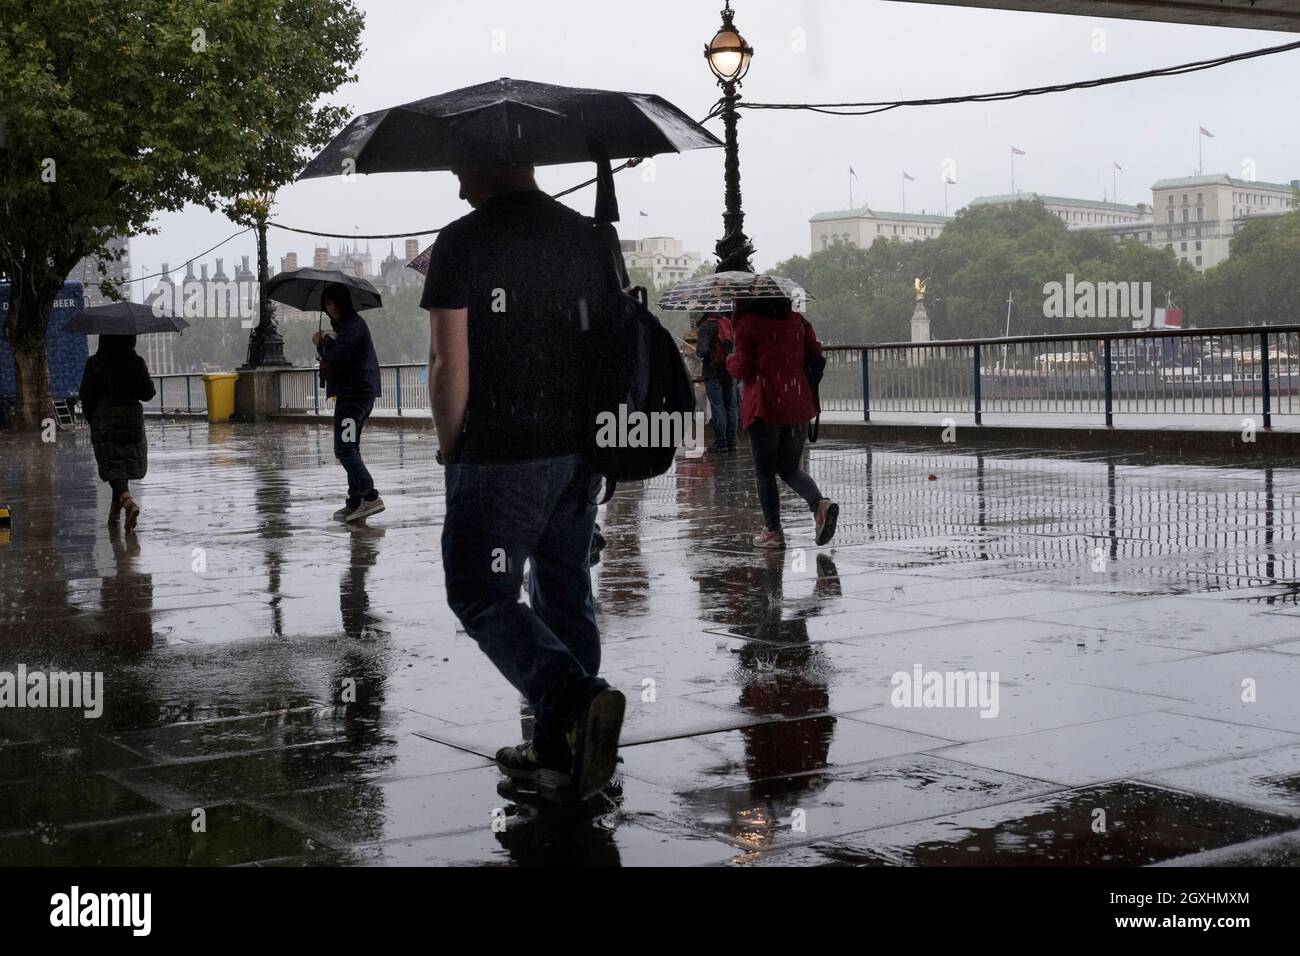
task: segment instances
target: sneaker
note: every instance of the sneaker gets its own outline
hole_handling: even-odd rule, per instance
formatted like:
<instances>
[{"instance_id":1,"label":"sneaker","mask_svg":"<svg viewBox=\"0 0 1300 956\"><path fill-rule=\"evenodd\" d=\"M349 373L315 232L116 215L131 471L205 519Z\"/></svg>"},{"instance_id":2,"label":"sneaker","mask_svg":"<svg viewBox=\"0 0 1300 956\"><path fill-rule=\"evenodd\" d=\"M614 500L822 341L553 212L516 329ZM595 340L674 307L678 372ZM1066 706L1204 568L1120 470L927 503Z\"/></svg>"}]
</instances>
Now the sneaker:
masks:
<instances>
[{"instance_id":1,"label":"sneaker","mask_svg":"<svg viewBox=\"0 0 1300 956\"><path fill-rule=\"evenodd\" d=\"M377 514L385 510L385 505L381 498L377 497L371 500L364 500L343 519L346 523L352 523L364 520L370 516Z\"/></svg>"},{"instance_id":2,"label":"sneaker","mask_svg":"<svg viewBox=\"0 0 1300 956\"><path fill-rule=\"evenodd\" d=\"M823 498L818 504L816 511L815 540L817 545L824 545L830 541L834 533L839 509L838 505L829 499Z\"/></svg>"},{"instance_id":3,"label":"sneaker","mask_svg":"<svg viewBox=\"0 0 1300 956\"><path fill-rule=\"evenodd\" d=\"M570 795L573 790L573 779L566 761L544 760L530 740L514 746L504 747L497 751L495 758L498 768L512 780L537 786L538 791L554 795Z\"/></svg>"},{"instance_id":4,"label":"sneaker","mask_svg":"<svg viewBox=\"0 0 1300 956\"><path fill-rule=\"evenodd\" d=\"M566 736L573 756L572 777L576 797L580 800L587 800L601 792L613 777L617 764L617 751L626 703L624 695L616 689L605 687L594 696Z\"/></svg>"},{"instance_id":5,"label":"sneaker","mask_svg":"<svg viewBox=\"0 0 1300 956\"><path fill-rule=\"evenodd\" d=\"M356 508L345 505L345 506L335 511L332 516L333 520L341 522L346 522L349 516Z\"/></svg>"},{"instance_id":6,"label":"sneaker","mask_svg":"<svg viewBox=\"0 0 1300 956\"><path fill-rule=\"evenodd\" d=\"M760 548L776 549L785 547L785 541L782 528L775 530L766 530L753 538L753 546Z\"/></svg>"}]
</instances>

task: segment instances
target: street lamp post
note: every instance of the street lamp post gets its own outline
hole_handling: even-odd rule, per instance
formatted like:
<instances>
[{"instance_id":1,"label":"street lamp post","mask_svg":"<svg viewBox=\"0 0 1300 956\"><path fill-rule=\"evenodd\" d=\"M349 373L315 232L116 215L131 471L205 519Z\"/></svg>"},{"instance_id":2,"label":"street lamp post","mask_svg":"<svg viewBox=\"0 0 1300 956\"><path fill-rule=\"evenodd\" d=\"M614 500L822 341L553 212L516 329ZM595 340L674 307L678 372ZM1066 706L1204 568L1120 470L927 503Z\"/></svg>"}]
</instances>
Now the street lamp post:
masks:
<instances>
[{"instance_id":1,"label":"street lamp post","mask_svg":"<svg viewBox=\"0 0 1300 956\"><path fill-rule=\"evenodd\" d=\"M740 98L737 89L748 69L754 52L734 26L733 13L728 0L721 15L723 25L703 51L710 68L723 90L721 115L725 126L725 193L724 236L714 247L719 260L716 271L754 271L749 258L755 250L743 230L744 215L741 202L737 131L738 115L736 105Z\"/></svg>"},{"instance_id":2,"label":"street lamp post","mask_svg":"<svg viewBox=\"0 0 1300 956\"><path fill-rule=\"evenodd\" d=\"M257 193L249 201L257 236L259 321L250 334L246 362L241 370L270 367L288 367L291 363L284 357L284 343L274 321L274 306L265 291L269 276L267 245L267 226L271 197L269 193Z\"/></svg>"}]
</instances>

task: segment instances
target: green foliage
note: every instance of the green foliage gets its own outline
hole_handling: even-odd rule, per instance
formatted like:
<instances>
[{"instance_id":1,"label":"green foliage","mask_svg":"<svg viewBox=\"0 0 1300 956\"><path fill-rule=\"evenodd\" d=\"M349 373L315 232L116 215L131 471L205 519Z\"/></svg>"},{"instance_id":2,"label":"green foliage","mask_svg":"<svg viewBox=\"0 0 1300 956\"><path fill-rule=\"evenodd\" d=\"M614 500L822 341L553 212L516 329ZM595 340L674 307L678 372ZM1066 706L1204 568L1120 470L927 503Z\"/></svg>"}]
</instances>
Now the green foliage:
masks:
<instances>
[{"instance_id":1,"label":"green foliage","mask_svg":"<svg viewBox=\"0 0 1300 956\"><path fill-rule=\"evenodd\" d=\"M1088 232L1072 232L1038 200L964 208L938 238L912 243L880 238L867 250L842 242L808 257L798 256L776 265L773 272L796 279L817 297L807 308L822 340L840 345L908 340L915 299L913 279L929 278L926 303L933 338L995 337L1005 333L1008 295L1012 296L1011 333L1024 334L1112 331L1128 326L1125 319L1049 318L1043 315L1044 285L1074 275L1076 281L1152 283L1152 296L1161 304L1167 291L1181 303L1201 281L1193 267L1179 262L1168 250L1150 248L1136 241L1117 243L1108 237Z\"/></svg>"},{"instance_id":2,"label":"green foliage","mask_svg":"<svg viewBox=\"0 0 1300 956\"><path fill-rule=\"evenodd\" d=\"M321 101L349 79L359 54L363 16L349 0L8 0L0 27L0 119L6 134L0 154L0 272L15 283L14 303L5 330L19 364L20 393L26 373L44 364L44 334L50 304L64 277L82 256L106 253L102 245L112 236L150 234L153 216L191 204L232 212L236 198L256 189L269 192L289 181L343 120L342 110ZM48 396L24 394L19 403L48 402Z\"/></svg>"},{"instance_id":3,"label":"green foliage","mask_svg":"<svg viewBox=\"0 0 1300 956\"><path fill-rule=\"evenodd\" d=\"M1247 223L1231 240L1229 258L1207 272L1203 285L1191 304L1196 315L1214 315L1219 320L1212 324L1232 325L1300 323L1300 211L1273 218Z\"/></svg>"}]
</instances>

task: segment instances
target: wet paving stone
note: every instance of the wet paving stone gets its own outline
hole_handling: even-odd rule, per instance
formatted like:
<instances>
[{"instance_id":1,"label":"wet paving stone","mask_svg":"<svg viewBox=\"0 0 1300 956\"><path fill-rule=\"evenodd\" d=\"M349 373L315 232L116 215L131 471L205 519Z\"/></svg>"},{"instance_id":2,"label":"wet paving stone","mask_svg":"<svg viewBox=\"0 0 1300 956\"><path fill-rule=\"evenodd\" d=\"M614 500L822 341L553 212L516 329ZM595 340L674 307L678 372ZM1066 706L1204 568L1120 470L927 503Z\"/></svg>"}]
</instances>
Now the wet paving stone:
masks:
<instances>
[{"instance_id":1,"label":"wet paving stone","mask_svg":"<svg viewBox=\"0 0 1300 956\"><path fill-rule=\"evenodd\" d=\"M580 866L703 866L728 864L738 856L736 849L725 842L699 835L635 823L542 815L538 818L520 820L497 834L484 826L462 833L425 840L393 843L354 849L348 857L348 862L364 865L403 866L441 865Z\"/></svg>"},{"instance_id":2,"label":"wet paving stone","mask_svg":"<svg viewBox=\"0 0 1300 956\"><path fill-rule=\"evenodd\" d=\"M945 751L946 758L1013 773L1032 774L1043 779L1074 786L1132 776L1144 771L1163 770L1206 760L1213 756L1242 756L1249 753L1276 749L1300 742L1299 735L1165 713L1150 713L1099 721L961 745Z\"/></svg>"},{"instance_id":3,"label":"wet paving stone","mask_svg":"<svg viewBox=\"0 0 1300 956\"><path fill-rule=\"evenodd\" d=\"M1144 778L1149 781L1182 790L1200 793L1226 800L1300 818L1300 746L1229 760L1219 761L1152 773Z\"/></svg>"},{"instance_id":4,"label":"wet paving stone","mask_svg":"<svg viewBox=\"0 0 1300 956\"><path fill-rule=\"evenodd\" d=\"M1168 708L1178 702L1162 697L1080 686L1076 684L1038 682L1019 686L1001 685L997 696L978 706L960 707L896 707L889 703L848 714L847 718L960 741L972 742L1094 722L1111 718L1150 713Z\"/></svg>"},{"instance_id":5,"label":"wet paving stone","mask_svg":"<svg viewBox=\"0 0 1300 956\"><path fill-rule=\"evenodd\" d=\"M621 786L606 807L571 813L502 787L490 755L529 733L532 718L447 609L439 542L444 490L428 433L384 428L366 436L366 455L389 509L361 529L331 523L341 481L326 428L298 422L251 427L149 422L150 474L136 489L144 511L137 535L110 534L102 524L108 503L83 430L47 448L0 434L0 498L14 509L14 527L0 550L0 673L17 667L104 673L104 715L0 709L0 792L6 796L0 862L228 863L232 865L647 863L754 865L913 862L969 855L1015 864L1041 847L1050 863L1103 862L1074 837L1084 806L1060 791L1097 790L1153 832L1111 827L1115 860L1197 859L1289 860L1294 854L1260 819L1300 819L1300 708L1291 689L1300 677L1300 466L1237 457L1174 461L1136 454L819 443L808 451L808 470L842 510L832 545L815 548L810 517L792 494L783 496L789 545L783 553L752 549L759 512L748 454L680 461L672 473L620 491L598 516L608 543L592 572L606 677L629 696ZM948 672L999 672L999 716L981 719L976 708L894 708L891 677L916 666ZM205 805L226 829L203 846L191 841L188 812Z\"/></svg>"},{"instance_id":6,"label":"wet paving stone","mask_svg":"<svg viewBox=\"0 0 1300 956\"><path fill-rule=\"evenodd\" d=\"M119 733L115 737L116 742L156 762L223 756L249 750L260 750L341 740L347 732L335 708L303 707L268 714L183 722L144 730Z\"/></svg>"},{"instance_id":7,"label":"wet paving stone","mask_svg":"<svg viewBox=\"0 0 1300 956\"><path fill-rule=\"evenodd\" d=\"M48 773L36 779L15 783L0 784L0 833L133 815L159 810L158 804L103 776L87 773Z\"/></svg>"},{"instance_id":8,"label":"wet paving stone","mask_svg":"<svg viewBox=\"0 0 1300 956\"><path fill-rule=\"evenodd\" d=\"M38 780L47 775L82 774L139 766L149 761L113 741L93 733L80 733L0 746L0 784L22 781Z\"/></svg>"},{"instance_id":9,"label":"wet paving stone","mask_svg":"<svg viewBox=\"0 0 1300 956\"><path fill-rule=\"evenodd\" d=\"M483 758L454 748L433 746L405 729L390 736L382 731L363 734L356 739L269 749L243 755L188 761L122 772L115 779L162 805L177 809L213 802L259 797L319 787L345 781L449 772L487 764Z\"/></svg>"},{"instance_id":10,"label":"wet paving stone","mask_svg":"<svg viewBox=\"0 0 1300 956\"><path fill-rule=\"evenodd\" d=\"M694 790L673 796L676 812L692 820L701 831L715 834L747 852L767 851L797 844L815 842L863 829L928 818L963 809L1002 803L1056 789L1053 783L967 766L933 756L907 755L827 772L785 776L742 785Z\"/></svg>"},{"instance_id":11,"label":"wet paving stone","mask_svg":"<svg viewBox=\"0 0 1300 956\"><path fill-rule=\"evenodd\" d=\"M622 747L760 724L766 719L696 702L689 698L657 697L653 702L629 694L624 725L620 740ZM449 727L422 729L416 732L422 737L491 758L503 746L520 741L522 730L530 726L515 718L468 727Z\"/></svg>"},{"instance_id":12,"label":"wet paving stone","mask_svg":"<svg viewBox=\"0 0 1300 956\"><path fill-rule=\"evenodd\" d=\"M816 850L821 857L838 862L874 865L943 866L1144 866L1204 849L1212 849L1293 829L1295 821L1213 799L1125 781L1114 784L1059 793L877 830L831 841Z\"/></svg>"},{"instance_id":13,"label":"wet paving stone","mask_svg":"<svg viewBox=\"0 0 1300 956\"><path fill-rule=\"evenodd\" d=\"M206 832L195 833L195 819L190 811L136 817L78 826L42 828L34 833L0 836L0 866L229 866L282 857L300 856L315 849L311 838L248 808L237 806L206 806Z\"/></svg>"},{"instance_id":14,"label":"wet paving stone","mask_svg":"<svg viewBox=\"0 0 1300 956\"><path fill-rule=\"evenodd\" d=\"M846 766L947 745L951 742L826 715L794 720L771 721L732 731L698 735L624 748L624 774L680 793L712 786L724 786Z\"/></svg>"}]
</instances>

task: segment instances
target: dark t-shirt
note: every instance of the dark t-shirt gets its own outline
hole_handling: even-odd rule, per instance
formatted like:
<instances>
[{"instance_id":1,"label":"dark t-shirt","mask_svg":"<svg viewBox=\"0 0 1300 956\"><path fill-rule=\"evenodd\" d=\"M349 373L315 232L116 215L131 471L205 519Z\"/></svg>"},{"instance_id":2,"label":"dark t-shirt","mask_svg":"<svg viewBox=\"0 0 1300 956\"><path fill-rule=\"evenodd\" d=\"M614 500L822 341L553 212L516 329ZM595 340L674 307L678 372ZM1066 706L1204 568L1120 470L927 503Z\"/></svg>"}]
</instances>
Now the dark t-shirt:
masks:
<instances>
[{"instance_id":1,"label":"dark t-shirt","mask_svg":"<svg viewBox=\"0 0 1300 956\"><path fill-rule=\"evenodd\" d=\"M460 458L471 461L514 461L569 454L581 450L589 385L581 328L592 318L606 284L589 220L538 190L498 196L442 230L433 248L420 307L427 309L468 309L469 397Z\"/></svg>"}]
</instances>

